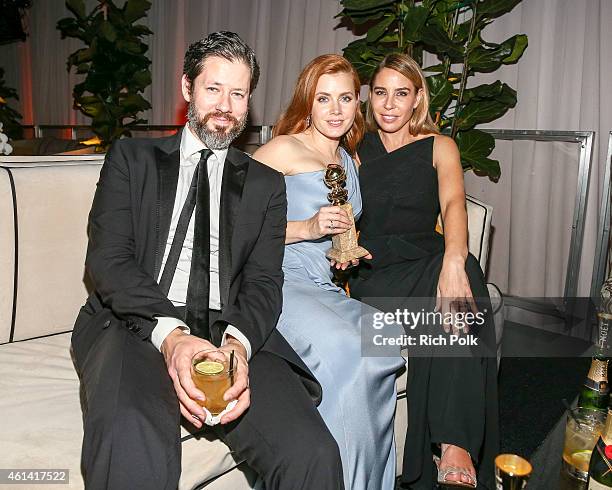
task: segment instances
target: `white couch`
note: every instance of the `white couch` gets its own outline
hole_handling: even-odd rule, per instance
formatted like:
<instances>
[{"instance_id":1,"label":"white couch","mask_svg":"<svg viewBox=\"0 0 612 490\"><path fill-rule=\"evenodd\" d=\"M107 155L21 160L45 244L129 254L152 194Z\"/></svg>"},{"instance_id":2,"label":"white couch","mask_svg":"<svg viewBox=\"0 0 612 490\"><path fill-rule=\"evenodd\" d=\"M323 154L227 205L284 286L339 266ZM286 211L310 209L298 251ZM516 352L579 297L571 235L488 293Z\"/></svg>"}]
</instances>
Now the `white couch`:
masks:
<instances>
[{"instance_id":1,"label":"white couch","mask_svg":"<svg viewBox=\"0 0 612 490\"><path fill-rule=\"evenodd\" d=\"M82 425L78 379L70 356L70 336L76 314L87 296L87 280L83 267L87 243L86 228L87 218L103 158L91 156L0 157L0 394L0 468L66 469L70 471L69 485L61 488L82 489L83 485L80 464ZM212 437L195 437L183 428L183 440L181 489L238 490L249 488L256 478L252 470L233 458L226 445ZM470 239L470 250L485 268L491 208L468 204ZM400 473L407 420L406 402L400 402L396 414L398 469ZM398 379L398 399L405 398L405 374Z\"/></svg>"},{"instance_id":2,"label":"white couch","mask_svg":"<svg viewBox=\"0 0 612 490\"><path fill-rule=\"evenodd\" d=\"M83 485L80 464L82 425L78 379L70 356L70 335L77 312L87 296L87 281L83 267L87 243L86 223L103 156L53 156L49 157L0 157L0 394L0 468L70 469L69 485L61 488L82 489ZM213 438L195 438L183 427L183 439L181 489L202 488L220 490L246 490L255 479L254 472L235 459L223 442ZM396 422L398 433L406 433L406 402L399 403ZM403 439L399 436L398 450L400 469Z\"/></svg>"}]
</instances>

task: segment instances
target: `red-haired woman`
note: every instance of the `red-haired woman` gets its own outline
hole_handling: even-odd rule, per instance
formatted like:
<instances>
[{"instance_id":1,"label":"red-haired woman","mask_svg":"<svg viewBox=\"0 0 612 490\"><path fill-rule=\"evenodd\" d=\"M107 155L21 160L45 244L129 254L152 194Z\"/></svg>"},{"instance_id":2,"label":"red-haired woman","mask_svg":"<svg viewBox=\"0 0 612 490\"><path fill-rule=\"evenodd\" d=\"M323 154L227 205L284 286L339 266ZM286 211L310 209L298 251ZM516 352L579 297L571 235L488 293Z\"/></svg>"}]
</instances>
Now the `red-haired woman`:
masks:
<instances>
[{"instance_id":1,"label":"red-haired woman","mask_svg":"<svg viewBox=\"0 0 612 490\"><path fill-rule=\"evenodd\" d=\"M333 163L342 165L347 175L346 189L355 213L360 213L361 200L356 169L352 156L364 132L364 121L359 109L359 79L352 65L343 57L336 55L324 55L318 57L305 67L298 79L291 103L275 125L274 138L255 153L254 157L284 174L287 188L288 214L284 263L283 310L277 327L313 373L322 388L322 396L319 411L338 443L343 465L345 488L355 490L392 490L395 483L395 456L393 430L396 373L404 365L398 349L387 357L362 357L360 320L364 314L373 313L373 309L347 296L332 281L333 274L325 254L331 246L331 236L346 231L350 225L350 219L340 207L328 205L327 196L329 190L322 179L327 165Z\"/></svg>"},{"instance_id":2,"label":"red-haired woman","mask_svg":"<svg viewBox=\"0 0 612 490\"><path fill-rule=\"evenodd\" d=\"M492 488L493 459L498 447L496 366L490 303L482 272L476 259L468 254L466 205L459 151L452 138L439 134L429 114L429 97L425 80L418 64L405 54L387 55L376 69L371 79L367 118L368 132L359 148L360 180L363 198L363 212L360 223L360 241L374 256L372 261L359 267L358 276L350 281L351 295L376 305L372 297L386 297L386 310L425 308L431 321L412 326L416 338L439 338L452 327L456 343L469 318L473 319L470 334L477 334L478 347L455 349L416 344L409 352L411 357L407 391L409 422L404 461L404 480L411 489L432 489L437 481L444 486L476 488L476 464L483 488ZM444 237L434 231L438 214L443 217ZM432 459L432 449L438 453L437 470ZM443 338L450 344L452 339L447 336Z\"/></svg>"}]
</instances>

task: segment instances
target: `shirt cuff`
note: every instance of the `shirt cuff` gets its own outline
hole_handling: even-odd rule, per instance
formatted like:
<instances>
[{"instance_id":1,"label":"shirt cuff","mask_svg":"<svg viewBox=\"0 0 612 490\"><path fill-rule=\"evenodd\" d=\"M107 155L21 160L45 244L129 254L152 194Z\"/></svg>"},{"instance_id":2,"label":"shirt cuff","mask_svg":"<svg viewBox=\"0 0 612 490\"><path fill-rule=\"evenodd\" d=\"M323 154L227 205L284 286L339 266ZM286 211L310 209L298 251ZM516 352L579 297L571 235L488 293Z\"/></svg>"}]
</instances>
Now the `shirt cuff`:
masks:
<instances>
[{"instance_id":1,"label":"shirt cuff","mask_svg":"<svg viewBox=\"0 0 612 490\"><path fill-rule=\"evenodd\" d=\"M228 334L236 339L245 347L247 355L247 361L249 361L251 357L252 350L251 349L251 345L249 341L244 334L237 329L237 328L233 326L228 324L222 338L221 344L224 345L226 342L226 338Z\"/></svg>"},{"instance_id":2,"label":"shirt cuff","mask_svg":"<svg viewBox=\"0 0 612 490\"><path fill-rule=\"evenodd\" d=\"M181 320L170 317L157 317L157 324L154 328L151 334L151 341L156 348L161 352L161 346L166 337L176 328L180 328L184 333L189 334L191 329Z\"/></svg>"}]
</instances>

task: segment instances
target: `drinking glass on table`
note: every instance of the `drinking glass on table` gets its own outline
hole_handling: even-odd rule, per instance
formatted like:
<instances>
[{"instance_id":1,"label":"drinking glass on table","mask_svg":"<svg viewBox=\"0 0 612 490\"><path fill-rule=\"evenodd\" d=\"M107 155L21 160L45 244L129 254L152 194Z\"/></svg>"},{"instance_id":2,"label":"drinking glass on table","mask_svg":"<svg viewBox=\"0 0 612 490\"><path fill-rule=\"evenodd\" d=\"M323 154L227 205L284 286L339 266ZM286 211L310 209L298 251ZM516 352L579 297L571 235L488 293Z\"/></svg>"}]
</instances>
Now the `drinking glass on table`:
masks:
<instances>
[{"instance_id":1,"label":"drinking glass on table","mask_svg":"<svg viewBox=\"0 0 612 490\"><path fill-rule=\"evenodd\" d=\"M589 463L592 451L604 427L607 412L603 410L580 407L576 407L568 413L566 427L564 448L563 451L563 469L574 478L587 482Z\"/></svg>"},{"instance_id":2,"label":"drinking glass on table","mask_svg":"<svg viewBox=\"0 0 612 490\"><path fill-rule=\"evenodd\" d=\"M192 357L191 370L192 379L197 388L205 394L205 401L196 400L199 404L205 408L214 416L218 415L227 407L228 403L223 397L226 391L233 385L236 362L232 356L233 352L229 353L224 351L216 350L205 350L197 353Z\"/></svg>"}]
</instances>

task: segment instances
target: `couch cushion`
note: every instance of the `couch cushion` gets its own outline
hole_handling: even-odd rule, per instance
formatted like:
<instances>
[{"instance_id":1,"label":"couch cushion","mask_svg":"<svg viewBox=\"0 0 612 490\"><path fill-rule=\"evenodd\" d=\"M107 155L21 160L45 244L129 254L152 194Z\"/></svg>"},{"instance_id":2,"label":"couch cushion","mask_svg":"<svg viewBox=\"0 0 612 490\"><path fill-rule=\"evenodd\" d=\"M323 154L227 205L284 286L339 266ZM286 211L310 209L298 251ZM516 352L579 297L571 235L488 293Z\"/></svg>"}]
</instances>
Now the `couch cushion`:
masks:
<instances>
[{"instance_id":1,"label":"couch cushion","mask_svg":"<svg viewBox=\"0 0 612 490\"><path fill-rule=\"evenodd\" d=\"M14 184L14 196L3 196L1 200L3 208L15 201L17 222L17 293L15 299L15 319L13 328L13 340L19 340L71 330L78 310L87 296L84 280L84 264L87 240L86 223L102 161L102 156L90 157L78 161L73 157L64 157L65 161L31 162L9 162L2 158L3 174L10 173ZM6 317L4 311L8 301L13 306L12 288L4 288L4 279L0 279L0 306L2 313L0 320L0 342L7 342L5 330L11 328L11 316ZM11 214L11 221L2 219L2 236L15 237L12 228L12 210L0 209L2 218L7 214ZM0 256L0 264L8 263L4 250Z\"/></svg>"},{"instance_id":2,"label":"couch cushion","mask_svg":"<svg viewBox=\"0 0 612 490\"><path fill-rule=\"evenodd\" d=\"M0 431L2 442L0 454L0 468L33 468L42 469L61 468L70 470L70 482L67 488L81 489L84 485L79 467L83 425L79 397L79 382L70 357L70 333L0 345L0 394ZM183 444L181 488L192 488L202 482L229 471L237 464L226 445L219 440L210 437L194 438L182 427ZM242 476L235 476L237 481L247 481ZM231 487L237 489L250 487L246 486Z\"/></svg>"}]
</instances>

